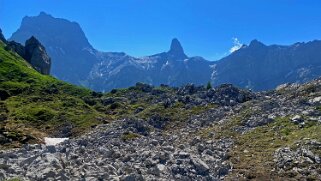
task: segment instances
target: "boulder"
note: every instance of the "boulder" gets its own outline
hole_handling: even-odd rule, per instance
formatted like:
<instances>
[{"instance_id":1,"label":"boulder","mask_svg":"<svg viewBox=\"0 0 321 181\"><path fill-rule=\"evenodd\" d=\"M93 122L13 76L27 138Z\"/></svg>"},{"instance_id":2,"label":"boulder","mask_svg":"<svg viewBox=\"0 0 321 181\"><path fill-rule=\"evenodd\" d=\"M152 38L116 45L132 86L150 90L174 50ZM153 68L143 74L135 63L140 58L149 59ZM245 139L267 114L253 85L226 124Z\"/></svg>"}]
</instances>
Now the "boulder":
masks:
<instances>
[{"instance_id":1,"label":"boulder","mask_svg":"<svg viewBox=\"0 0 321 181\"><path fill-rule=\"evenodd\" d=\"M222 105L228 106L232 106L238 103L242 103L250 100L254 98L255 96L255 94L247 90L240 89L236 87L235 87L231 84L223 84L218 87L215 90L214 96L212 96L215 103L216 102L217 102Z\"/></svg>"},{"instance_id":2,"label":"boulder","mask_svg":"<svg viewBox=\"0 0 321 181\"><path fill-rule=\"evenodd\" d=\"M198 175L207 175L209 172L209 167L205 162L198 158L192 158L191 161L192 164L194 165L195 169L196 170Z\"/></svg>"},{"instance_id":3,"label":"boulder","mask_svg":"<svg viewBox=\"0 0 321 181\"><path fill-rule=\"evenodd\" d=\"M150 129L148 125L145 121L141 120L142 119L130 118L132 119L128 119L124 120L122 127L128 131L132 131L131 132L140 134L145 136L149 134Z\"/></svg>"},{"instance_id":4,"label":"boulder","mask_svg":"<svg viewBox=\"0 0 321 181\"><path fill-rule=\"evenodd\" d=\"M49 75L50 73L51 64L51 60L46 51L44 47L36 38L32 36L31 38L26 41L25 46L24 46L19 43L12 41L6 43L6 45L5 49L8 50L16 52L19 55L23 58L29 63L31 64L31 66L39 72L45 75Z\"/></svg>"},{"instance_id":5,"label":"boulder","mask_svg":"<svg viewBox=\"0 0 321 181\"><path fill-rule=\"evenodd\" d=\"M39 72L43 74L48 75L50 74L51 60L46 51L45 47L33 36L28 40L26 41L25 48L25 59Z\"/></svg>"},{"instance_id":6,"label":"boulder","mask_svg":"<svg viewBox=\"0 0 321 181\"><path fill-rule=\"evenodd\" d=\"M291 117L291 121L296 124L300 124L304 123L304 118L303 120L302 116L299 115L295 115L292 119Z\"/></svg>"},{"instance_id":7,"label":"boulder","mask_svg":"<svg viewBox=\"0 0 321 181\"><path fill-rule=\"evenodd\" d=\"M268 118L262 118L260 119L252 119L247 121L246 124L247 126L252 128L260 126L266 125L274 121L274 119Z\"/></svg>"},{"instance_id":8,"label":"boulder","mask_svg":"<svg viewBox=\"0 0 321 181\"><path fill-rule=\"evenodd\" d=\"M165 118L160 116L159 114L154 114L156 115L151 116L148 121L148 123L154 127L155 128L161 129L165 128L165 127L170 120L169 119L165 117Z\"/></svg>"},{"instance_id":9,"label":"boulder","mask_svg":"<svg viewBox=\"0 0 321 181\"><path fill-rule=\"evenodd\" d=\"M139 82L137 84L136 82L135 89L139 90L143 92L151 92L153 90L153 86L151 86L151 85Z\"/></svg>"},{"instance_id":10,"label":"boulder","mask_svg":"<svg viewBox=\"0 0 321 181\"><path fill-rule=\"evenodd\" d=\"M177 93L180 95L186 95L191 94L189 95L194 94L199 91L205 88L201 87L198 87L193 84L189 83L191 84L188 84L180 88Z\"/></svg>"}]
</instances>

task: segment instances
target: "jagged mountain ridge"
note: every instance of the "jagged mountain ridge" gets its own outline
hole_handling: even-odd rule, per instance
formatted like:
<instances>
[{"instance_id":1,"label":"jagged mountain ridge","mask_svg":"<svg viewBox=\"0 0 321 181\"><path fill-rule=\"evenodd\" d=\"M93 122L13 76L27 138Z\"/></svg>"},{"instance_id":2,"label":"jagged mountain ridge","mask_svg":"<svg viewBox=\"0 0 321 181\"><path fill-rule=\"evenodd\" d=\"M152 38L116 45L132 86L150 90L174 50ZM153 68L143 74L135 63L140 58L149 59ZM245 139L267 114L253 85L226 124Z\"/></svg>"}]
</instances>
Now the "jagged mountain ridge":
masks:
<instances>
[{"instance_id":1,"label":"jagged mountain ridge","mask_svg":"<svg viewBox=\"0 0 321 181\"><path fill-rule=\"evenodd\" d=\"M149 56L138 58L130 56L125 53L109 52L102 52L98 51L91 46L80 27L77 23L71 22L63 19L55 18L43 12L39 16L33 17L25 17L22 22L21 27L12 35L11 39L19 42L23 42L32 35L36 36L45 46L53 61L52 74L60 79L76 84L85 86L98 91L108 91L115 88L123 88L135 85L136 82L142 82L154 85L167 84L173 86L178 86L189 83L200 84L204 84L210 80L214 85L219 85L223 83L231 83L240 87L249 88L256 91L274 89L277 85L289 82L295 82L300 83L308 81L321 75L321 50L321 41L316 41L305 43L298 43L288 46L272 45L268 46L256 40L227 56L217 61L210 61L206 60L201 57L188 57L185 53L180 43L177 39L173 39L171 46L169 51Z\"/></svg>"},{"instance_id":2,"label":"jagged mountain ridge","mask_svg":"<svg viewBox=\"0 0 321 181\"><path fill-rule=\"evenodd\" d=\"M213 82L217 85L228 82L239 86L256 90L265 90L274 88L281 84L289 82L303 83L313 79L319 77L321 73L321 41L317 40L305 43L296 43L290 46L272 45L268 46L262 43L257 40L253 40L248 46L244 45L242 48L228 56L218 61L215 68L213 77Z\"/></svg>"},{"instance_id":3,"label":"jagged mountain ridge","mask_svg":"<svg viewBox=\"0 0 321 181\"><path fill-rule=\"evenodd\" d=\"M60 79L76 84L85 86L98 91L107 91L116 88L123 88L135 85L136 82L143 82L155 85L164 84L175 86L186 84L191 82L197 84L204 84L210 80L210 62L200 57L188 58L183 49L180 43L177 39L173 39L170 51L141 58L135 58L124 53L110 52L100 52L94 49L89 43L83 32L78 24L62 19L53 17L43 12L37 16L24 18L19 29L14 33L10 39L19 42L24 42L28 37L33 36L37 37L46 46L47 50L53 61L52 74ZM195 69L200 66L199 70Z\"/></svg>"},{"instance_id":4,"label":"jagged mountain ridge","mask_svg":"<svg viewBox=\"0 0 321 181\"><path fill-rule=\"evenodd\" d=\"M154 85L166 84L176 86L186 84L191 82L195 84L204 84L210 80L211 71L210 62L200 57L188 57L185 53L180 43L177 39L173 39L169 51L149 56L138 58L132 57L123 53L103 53L103 61L95 65L91 72L88 82L91 82L89 87L95 90L103 90L107 87L112 88L127 87L130 85L135 85L136 82L142 82Z\"/></svg>"}]
</instances>

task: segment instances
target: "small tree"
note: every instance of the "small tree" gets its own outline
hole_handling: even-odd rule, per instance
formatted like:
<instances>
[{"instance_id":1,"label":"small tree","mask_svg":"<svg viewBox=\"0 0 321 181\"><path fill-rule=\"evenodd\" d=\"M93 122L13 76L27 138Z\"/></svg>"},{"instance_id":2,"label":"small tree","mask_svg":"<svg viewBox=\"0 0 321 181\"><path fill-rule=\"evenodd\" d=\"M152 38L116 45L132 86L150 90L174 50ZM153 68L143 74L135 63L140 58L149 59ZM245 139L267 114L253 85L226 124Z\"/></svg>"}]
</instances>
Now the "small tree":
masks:
<instances>
[{"instance_id":1,"label":"small tree","mask_svg":"<svg viewBox=\"0 0 321 181\"><path fill-rule=\"evenodd\" d=\"M211 82L209 80L206 87L208 91L210 89L212 88Z\"/></svg>"}]
</instances>

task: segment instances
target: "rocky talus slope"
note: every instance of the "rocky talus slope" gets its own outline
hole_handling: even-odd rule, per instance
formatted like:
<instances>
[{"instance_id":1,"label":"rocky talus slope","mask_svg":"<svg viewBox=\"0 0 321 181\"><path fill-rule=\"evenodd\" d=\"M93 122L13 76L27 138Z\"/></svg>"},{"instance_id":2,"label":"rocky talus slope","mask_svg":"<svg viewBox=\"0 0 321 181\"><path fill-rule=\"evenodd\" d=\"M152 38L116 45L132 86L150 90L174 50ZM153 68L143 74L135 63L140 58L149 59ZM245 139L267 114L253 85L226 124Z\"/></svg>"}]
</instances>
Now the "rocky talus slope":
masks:
<instances>
[{"instance_id":1,"label":"rocky talus slope","mask_svg":"<svg viewBox=\"0 0 321 181\"><path fill-rule=\"evenodd\" d=\"M255 93L236 88L231 85L224 85L214 88L207 89L190 85L179 88L162 87L157 88L144 84L140 84L125 90L114 90L101 98L104 105L114 108L109 114L113 114L117 119L106 124L99 125L80 137L74 138L55 146L38 144L26 145L21 148L1 151L0 158L1 169L0 174L1 179L15 178L23 180L225 180L321 180L320 154L321 140L320 134L321 130L320 120L321 112L321 78L308 83L300 85L296 84L288 84L280 86L274 91ZM127 114L128 105L133 105L140 102L133 113ZM142 104L141 100L145 100L146 105ZM117 114L124 114L123 118Z\"/></svg>"}]
</instances>

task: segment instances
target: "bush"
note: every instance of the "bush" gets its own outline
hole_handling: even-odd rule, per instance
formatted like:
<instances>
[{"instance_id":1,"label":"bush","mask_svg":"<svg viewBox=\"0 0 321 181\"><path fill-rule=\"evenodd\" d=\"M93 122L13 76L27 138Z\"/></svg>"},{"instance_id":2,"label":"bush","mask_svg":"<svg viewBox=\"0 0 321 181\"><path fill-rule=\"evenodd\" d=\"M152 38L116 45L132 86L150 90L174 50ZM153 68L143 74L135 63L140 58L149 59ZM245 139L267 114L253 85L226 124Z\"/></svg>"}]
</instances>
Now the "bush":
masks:
<instances>
[{"instance_id":1,"label":"bush","mask_svg":"<svg viewBox=\"0 0 321 181\"><path fill-rule=\"evenodd\" d=\"M117 93L117 89L112 89L111 92L113 94Z\"/></svg>"},{"instance_id":2,"label":"bush","mask_svg":"<svg viewBox=\"0 0 321 181\"><path fill-rule=\"evenodd\" d=\"M5 90L0 89L0 100L4 100L10 97L10 94Z\"/></svg>"},{"instance_id":3,"label":"bush","mask_svg":"<svg viewBox=\"0 0 321 181\"><path fill-rule=\"evenodd\" d=\"M210 80L207 84L206 89L207 87L207 90L211 89L212 87Z\"/></svg>"},{"instance_id":4,"label":"bush","mask_svg":"<svg viewBox=\"0 0 321 181\"><path fill-rule=\"evenodd\" d=\"M112 103L110 106L110 109L116 109L122 106L121 105L121 104L117 102L114 102L116 103Z\"/></svg>"}]
</instances>

